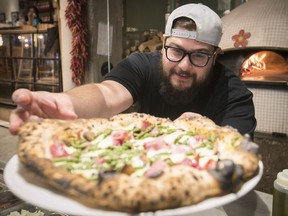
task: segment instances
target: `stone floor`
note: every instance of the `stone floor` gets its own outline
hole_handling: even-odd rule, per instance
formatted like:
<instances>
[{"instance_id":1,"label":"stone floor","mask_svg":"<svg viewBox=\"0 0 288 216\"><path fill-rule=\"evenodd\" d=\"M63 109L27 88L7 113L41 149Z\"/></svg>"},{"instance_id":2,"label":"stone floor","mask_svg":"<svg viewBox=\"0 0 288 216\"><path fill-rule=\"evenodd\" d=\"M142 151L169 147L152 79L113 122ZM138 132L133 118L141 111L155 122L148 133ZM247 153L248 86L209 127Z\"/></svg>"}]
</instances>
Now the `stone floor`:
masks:
<instances>
[{"instance_id":1,"label":"stone floor","mask_svg":"<svg viewBox=\"0 0 288 216\"><path fill-rule=\"evenodd\" d=\"M282 171L284 169L288 169L288 137L282 136L284 137L279 137L268 134L259 133L255 133L254 142L260 145L260 152L264 166L264 172L262 178L258 184L255 189L264 192L272 194L273 192L273 183L276 178L278 172Z\"/></svg>"},{"instance_id":2,"label":"stone floor","mask_svg":"<svg viewBox=\"0 0 288 216\"><path fill-rule=\"evenodd\" d=\"M9 120L9 117L11 112L11 108L1 107L0 108L0 120L7 121Z\"/></svg>"},{"instance_id":3,"label":"stone floor","mask_svg":"<svg viewBox=\"0 0 288 216\"><path fill-rule=\"evenodd\" d=\"M9 132L7 128L8 128L8 122L7 122L0 120L0 160L1 161L6 163L13 155L17 153L17 147L18 137L16 136L12 136Z\"/></svg>"}]
</instances>

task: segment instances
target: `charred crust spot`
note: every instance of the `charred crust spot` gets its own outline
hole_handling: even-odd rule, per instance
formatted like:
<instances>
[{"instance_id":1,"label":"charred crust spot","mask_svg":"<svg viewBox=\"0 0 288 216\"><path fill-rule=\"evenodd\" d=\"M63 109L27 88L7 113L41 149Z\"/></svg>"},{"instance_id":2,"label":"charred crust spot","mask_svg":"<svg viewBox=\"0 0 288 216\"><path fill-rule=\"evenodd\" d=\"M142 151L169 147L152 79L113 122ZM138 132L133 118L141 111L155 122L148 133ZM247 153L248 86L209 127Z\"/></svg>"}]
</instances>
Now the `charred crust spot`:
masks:
<instances>
[{"instance_id":1,"label":"charred crust spot","mask_svg":"<svg viewBox=\"0 0 288 216\"><path fill-rule=\"evenodd\" d=\"M116 203L119 203L120 201L120 197L118 195L114 195L113 198Z\"/></svg>"},{"instance_id":2,"label":"charred crust spot","mask_svg":"<svg viewBox=\"0 0 288 216\"><path fill-rule=\"evenodd\" d=\"M106 191L102 193L102 197L104 198L108 198L111 193L110 193Z\"/></svg>"},{"instance_id":3,"label":"charred crust spot","mask_svg":"<svg viewBox=\"0 0 288 216\"><path fill-rule=\"evenodd\" d=\"M135 187L133 185L129 185L128 187L129 189L133 189Z\"/></svg>"},{"instance_id":4,"label":"charred crust spot","mask_svg":"<svg viewBox=\"0 0 288 216\"><path fill-rule=\"evenodd\" d=\"M220 183L220 186L223 190L228 191L232 191L236 186L240 184L243 179L244 172L242 166L234 164L235 163L231 160L225 159L227 160L224 160L218 161L216 168L214 169L209 170L209 173L213 175Z\"/></svg>"},{"instance_id":5,"label":"charred crust spot","mask_svg":"<svg viewBox=\"0 0 288 216\"><path fill-rule=\"evenodd\" d=\"M160 201L165 201L166 199L167 198L163 195L160 196Z\"/></svg>"},{"instance_id":6,"label":"charred crust spot","mask_svg":"<svg viewBox=\"0 0 288 216\"><path fill-rule=\"evenodd\" d=\"M86 192L88 191L86 190L80 186L79 188L79 185L73 185L74 190L80 193L80 194L84 194L85 195L89 193L90 192Z\"/></svg>"},{"instance_id":7,"label":"charred crust spot","mask_svg":"<svg viewBox=\"0 0 288 216\"><path fill-rule=\"evenodd\" d=\"M113 191L113 186L111 184L107 184L106 188L104 189L106 189L106 193L109 193Z\"/></svg>"},{"instance_id":8,"label":"charred crust spot","mask_svg":"<svg viewBox=\"0 0 288 216\"><path fill-rule=\"evenodd\" d=\"M66 127L65 129L64 127L64 131L66 131L70 130L70 127Z\"/></svg>"},{"instance_id":9,"label":"charred crust spot","mask_svg":"<svg viewBox=\"0 0 288 216\"><path fill-rule=\"evenodd\" d=\"M169 199L174 202L177 201L177 197L175 196L171 196Z\"/></svg>"},{"instance_id":10,"label":"charred crust spot","mask_svg":"<svg viewBox=\"0 0 288 216\"><path fill-rule=\"evenodd\" d=\"M188 196L189 198L190 194L189 190L185 190L184 193L187 198Z\"/></svg>"},{"instance_id":11,"label":"charred crust spot","mask_svg":"<svg viewBox=\"0 0 288 216\"><path fill-rule=\"evenodd\" d=\"M192 176L198 183L199 179L198 176L197 176L193 174Z\"/></svg>"},{"instance_id":12,"label":"charred crust spot","mask_svg":"<svg viewBox=\"0 0 288 216\"><path fill-rule=\"evenodd\" d=\"M70 183L69 179L61 178L60 179L56 179L55 182L55 183L65 190L70 188ZM78 191L78 188L74 186L73 188Z\"/></svg>"},{"instance_id":13,"label":"charred crust spot","mask_svg":"<svg viewBox=\"0 0 288 216\"><path fill-rule=\"evenodd\" d=\"M102 198L107 199L115 199L115 197L119 197L118 196L114 194L112 188L105 188L104 190L100 190L101 193L102 191L101 196Z\"/></svg>"},{"instance_id":14,"label":"charred crust spot","mask_svg":"<svg viewBox=\"0 0 288 216\"><path fill-rule=\"evenodd\" d=\"M158 201L156 200L151 200L150 203L151 206L156 206L158 203Z\"/></svg>"},{"instance_id":15,"label":"charred crust spot","mask_svg":"<svg viewBox=\"0 0 288 216\"><path fill-rule=\"evenodd\" d=\"M177 188L174 184L171 188L171 190L176 190Z\"/></svg>"},{"instance_id":16,"label":"charred crust spot","mask_svg":"<svg viewBox=\"0 0 288 216\"><path fill-rule=\"evenodd\" d=\"M104 182L107 180L111 179L112 178L113 178L119 174L115 171L110 171L100 170L99 174L98 175L98 180L99 178L98 185L99 186Z\"/></svg>"},{"instance_id":17,"label":"charred crust spot","mask_svg":"<svg viewBox=\"0 0 288 216\"><path fill-rule=\"evenodd\" d=\"M138 199L135 204L136 207L134 208L139 209L140 209L141 203ZM137 211L138 211L139 210L137 210Z\"/></svg>"},{"instance_id":18,"label":"charred crust spot","mask_svg":"<svg viewBox=\"0 0 288 216\"><path fill-rule=\"evenodd\" d=\"M127 190L124 188L122 192L123 195L127 195Z\"/></svg>"}]
</instances>

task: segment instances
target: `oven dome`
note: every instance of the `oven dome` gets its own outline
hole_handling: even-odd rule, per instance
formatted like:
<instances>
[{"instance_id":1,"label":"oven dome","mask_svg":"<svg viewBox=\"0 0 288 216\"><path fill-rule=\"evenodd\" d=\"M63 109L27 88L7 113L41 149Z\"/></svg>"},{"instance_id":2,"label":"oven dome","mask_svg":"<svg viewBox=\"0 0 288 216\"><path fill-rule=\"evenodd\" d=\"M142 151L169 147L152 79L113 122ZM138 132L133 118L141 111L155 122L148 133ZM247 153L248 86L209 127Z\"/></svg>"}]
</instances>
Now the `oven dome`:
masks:
<instances>
[{"instance_id":1,"label":"oven dome","mask_svg":"<svg viewBox=\"0 0 288 216\"><path fill-rule=\"evenodd\" d=\"M247 48L263 48L288 50L288 0L250 0L235 8L226 15L222 17L223 35L219 45L223 51Z\"/></svg>"}]
</instances>

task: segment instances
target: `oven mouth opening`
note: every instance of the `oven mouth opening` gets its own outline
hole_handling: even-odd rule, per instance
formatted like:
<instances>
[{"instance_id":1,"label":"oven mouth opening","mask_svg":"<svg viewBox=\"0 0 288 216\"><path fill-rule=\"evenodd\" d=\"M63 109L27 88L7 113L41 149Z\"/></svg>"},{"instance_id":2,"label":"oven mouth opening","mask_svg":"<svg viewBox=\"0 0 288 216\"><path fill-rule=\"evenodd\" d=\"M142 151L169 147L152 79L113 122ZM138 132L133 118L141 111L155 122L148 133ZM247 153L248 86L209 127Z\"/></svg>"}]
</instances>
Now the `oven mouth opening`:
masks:
<instances>
[{"instance_id":1,"label":"oven mouth opening","mask_svg":"<svg viewBox=\"0 0 288 216\"><path fill-rule=\"evenodd\" d=\"M243 62L241 66L240 73L242 81L243 80L268 81L288 81L288 63L283 56L275 52L271 51L262 51L254 53L246 58Z\"/></svg>"}]
</instances>

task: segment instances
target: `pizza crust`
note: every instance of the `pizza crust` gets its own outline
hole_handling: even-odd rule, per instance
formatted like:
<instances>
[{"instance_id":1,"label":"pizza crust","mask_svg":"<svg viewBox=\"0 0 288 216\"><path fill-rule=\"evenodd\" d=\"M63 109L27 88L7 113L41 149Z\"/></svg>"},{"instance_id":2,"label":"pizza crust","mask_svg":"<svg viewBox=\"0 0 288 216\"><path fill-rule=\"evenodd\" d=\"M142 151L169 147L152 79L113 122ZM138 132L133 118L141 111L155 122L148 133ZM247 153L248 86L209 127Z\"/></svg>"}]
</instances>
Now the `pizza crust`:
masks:
<instances>
[{"instance_id":1,"label":"pizza crust","mask_svg":"<svg viewBox=\"0 0 288 216\"><path fill-rule=\"evenodd\" d=\"M247 151L240 146L244 139L236 130L229 127L222 127L216 126L210 119L203 117L198 117L191 119L178 119L173 122L173 127L178 127L187 130L195 130L205 134L213 132L217 134L223 142L237 142L237 148L233 148L224 152L220 159L232 161L237 165L237 169L241 169L244 174L241 178L235 180L236 184L224 189L223 184L228 181L233 183L236 174L236 169L231 171L222 181L216 176L223 171L221 169L211 172L207 170L200 170L194 169L188 166L177 166L167 167L163 170L163 174L154 178L142 177L138 177L121 173L107 174L103 180L98 182L89 181L80 175L73 174L66 170L59 167L54 166L51 160L47 159L47 154L45 149L51 145L47 140L51 137L61 135L63 139L67 136L71 136L75 130L83 130L83 128L92 128L97 130L101 130L112 125L114 129L119 129L133 124L140 128L142 120L148 120L153 123L160 125L168 125L172 123L169 119L159 118L145 114L132 113L117 115L109 119L81 119L70 121L46 119L39 121L33 121L25 123L21 128L19 134L19 143L18 154L21 162L33 171L41 176L47 183L84 204L92 207L110 210L132 212L139 212L154 211L162 209L168 209L191 205L204 200L209 197L219 196L229 192L238 190L244 182L257 174L259 159L259 155ZM225 145L221 143L218 145Z\"/></svg>"},{"instance_id":2,"label":"pizza crust","mask_svg":"<svg viewBox=\"0 0 288 216\"><path fill-rule=\"evenodd\" d=\"M29 160L29 162L24 162L29 168L42 177L50 185L74 199L78 200L84 204L94 208L99 208L108 210L123 211L133 213L175 208L182 206L186 206L197 203L208 197L218 196L224 193L221 189L217 180L206 171L197 172L189 167L181 166L168 168L164 170L164 174L159 177L154 179L148 178L137 178L122 174L114 176L100 184L93 182L86 181L83 177L74 175L64 170L54 166L50 161L40 159L27 155L26 158L35 158L35 160Z\"/></svg>"}]
</instances>

